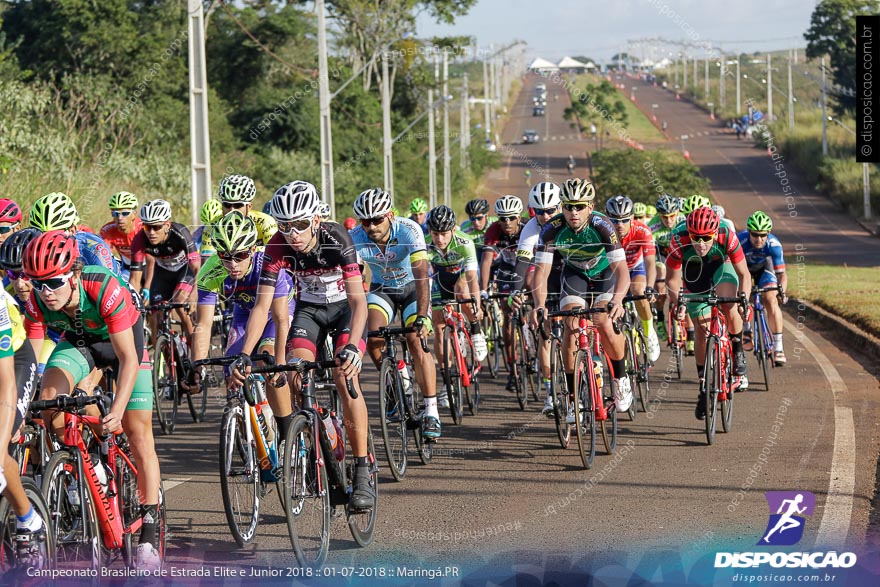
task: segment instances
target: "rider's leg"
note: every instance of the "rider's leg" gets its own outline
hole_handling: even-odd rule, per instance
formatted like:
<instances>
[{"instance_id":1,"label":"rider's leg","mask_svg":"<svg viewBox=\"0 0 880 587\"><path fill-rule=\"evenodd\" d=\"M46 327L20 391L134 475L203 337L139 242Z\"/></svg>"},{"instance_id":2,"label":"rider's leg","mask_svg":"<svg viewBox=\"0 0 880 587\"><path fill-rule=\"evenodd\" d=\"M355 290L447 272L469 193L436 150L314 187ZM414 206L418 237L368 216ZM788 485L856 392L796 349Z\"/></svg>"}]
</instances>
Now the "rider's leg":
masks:
<instances>
[{"instance_id":1,"label":"rider's leg","mask_svg":"<svg viewBox=\"0 0 880 587\"><path fill-rule=\"evenodd\" d=\"M371 292L367 295L368 307L368 330L371 331L377 330L382 327L388 326L390 320L394 315L394 310L391 303L382 295L377 292ZM385 342L383 338L377 337L367 339L367 351L376 368L379 369L382 361Z\"/></svg>"}]
</instances>

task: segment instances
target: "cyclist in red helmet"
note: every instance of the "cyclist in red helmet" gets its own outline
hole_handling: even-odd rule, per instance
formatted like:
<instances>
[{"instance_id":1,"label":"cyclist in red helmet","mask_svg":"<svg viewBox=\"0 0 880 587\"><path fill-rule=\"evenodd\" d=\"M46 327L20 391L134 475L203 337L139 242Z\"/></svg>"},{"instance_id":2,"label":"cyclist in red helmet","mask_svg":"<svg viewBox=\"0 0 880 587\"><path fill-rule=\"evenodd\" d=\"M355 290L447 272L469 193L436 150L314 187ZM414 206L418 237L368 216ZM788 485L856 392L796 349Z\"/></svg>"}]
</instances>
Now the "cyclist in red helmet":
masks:
<instances>
[{"instance_id":1,"label":"cyclist in red helmet","mask_svg":"<svg viewBox=\"0 0 880 587\"><path fill-rule=\"evenodd\" d=\"M22 214L21 210L17 203L12 200L3 197L0 201L0 245L9 236L14 232L20 229Z\"/></svg>"},{"instance_id":2,"label":"cyclist in red helmet","mask_svg":"<svg viewBox=\"0 0 880 587\"><path fill-rule=\"evenodd\" d=\"M685 225L680 227L673 233L666 262L667 268L667 289L671 306L677 304L682 284L686 293L702 294L708 292L712 284L716 285L716 294L721 297L733 297L743 294L747 295L751 288L751 279L743 252L737 236L721 223L717 213L707 206L694 209L687 217ZM722 310L726 317L734 355L734 374L740 379L734 383L735 389L744 390L749 386L746 376L747 366L742 337L744 314L737 304L723 304ZM705 342L711 311L708 305L703 303L687 303L686 310L696 325L695 355L698 375L702 380L705 364ZM705 403L700 395L695 411L695 418L705 419Z\"/></svg>"},{"instance_id":3,"label":"cyclist in red helmet","mask_svg":"<svg viewBox=\"0 0 880 587\"><path fill-rule=\"evenodd\" d=\"M152 380L149 360L144 349L144 329L139 299L119 276L104 267L84 264L80 259L77 240L61 231L51 231L42 234L26 246L22 267L34 287L25 309L25 333L38 357L48 328L64 334L49 358L44 372L40 397L47 401L61 394L77 394L75 383L83 380L96 368L112 367L116 376L116 393L100 432L109 433L123 429L128 437L133 455L139 466L138 488L144 520L136 553L138 566L145 569L157 569L160 563L157 547L157 532L160 473L152 432ZM63 418L57 414L44 414L57 433L63 433Z\"/></svg>"}]
</instances>

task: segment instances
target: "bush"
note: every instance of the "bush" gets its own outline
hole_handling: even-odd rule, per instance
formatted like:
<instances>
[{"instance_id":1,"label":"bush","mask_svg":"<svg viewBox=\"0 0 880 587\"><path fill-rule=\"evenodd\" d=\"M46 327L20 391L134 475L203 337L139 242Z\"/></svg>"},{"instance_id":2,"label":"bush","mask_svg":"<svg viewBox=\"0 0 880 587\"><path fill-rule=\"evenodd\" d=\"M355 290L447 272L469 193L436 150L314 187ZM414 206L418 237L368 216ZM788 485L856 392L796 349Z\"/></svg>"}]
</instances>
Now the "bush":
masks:
<instances>
[{"instance_id":1,"label":"bush","mask_svg":"<svg viewBox=\"0 0 880 587\"><path fill-rule=\"evenodd\" d=\"M675 152L663 150L648 151L628 150L599 150L593 156L594 180L601 205L609 198L618 195L627 195L634 200L653 204L663 192L679 196L686 196L696 193L708 193L710 186L709 180L699 175L698 168Z\"/></svg>"}]
</instances>

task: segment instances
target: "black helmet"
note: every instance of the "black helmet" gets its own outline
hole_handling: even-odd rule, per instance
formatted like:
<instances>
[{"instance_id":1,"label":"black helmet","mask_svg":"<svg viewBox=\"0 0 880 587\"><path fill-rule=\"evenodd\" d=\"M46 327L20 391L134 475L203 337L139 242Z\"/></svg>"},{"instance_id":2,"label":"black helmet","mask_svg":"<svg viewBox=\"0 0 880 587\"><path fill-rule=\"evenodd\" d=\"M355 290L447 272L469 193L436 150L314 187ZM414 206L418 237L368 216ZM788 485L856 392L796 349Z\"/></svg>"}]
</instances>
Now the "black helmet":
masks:
<instances>
[{"instance_id":1,"label":"black helmet","mask_svg":"<svg viewBox=\"0 0 880 587\"><path fill-rule=\"evenodd\" d=\"M23 256L26 246L42 233L37 228L26 228L13 233L5 240L0 248L0 267L6 270L18 272L22 271L23 267Z\"/></svg>"},{"instance_id":2,"label":"black helmet","mask_svg":"<svg viewBox=\"0 0 880 587\"><path fill-rule=\"evenodd\" d=\"M430 230L437 232L446 232L454 229L456 225L456 219L455 212L449 207L441 204L430 211L427 220L427 225Z\"/></svg>"},{"instance_id":3,"label":"black helmet","mask_svg":"<svg viewBox=\"0 0 880 587\"><path fill-rule=\"evenodd\" d=\"M474 199L467 202L465 207L465 211L468 216L475 216L480 214L484 214L488 213L489 209L489 202L485 199Z\"/></svg>"}]
</instances>

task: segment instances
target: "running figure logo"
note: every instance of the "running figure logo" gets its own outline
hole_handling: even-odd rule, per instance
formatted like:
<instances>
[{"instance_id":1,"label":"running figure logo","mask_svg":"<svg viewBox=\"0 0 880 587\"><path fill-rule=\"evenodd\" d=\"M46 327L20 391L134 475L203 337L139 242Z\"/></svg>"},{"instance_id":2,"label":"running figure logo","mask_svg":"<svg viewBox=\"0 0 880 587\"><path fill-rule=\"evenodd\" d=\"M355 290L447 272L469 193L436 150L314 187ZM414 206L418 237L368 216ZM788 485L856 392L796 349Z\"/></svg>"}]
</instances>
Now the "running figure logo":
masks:
<instances>
[{"instance_id":1,"label":"running figure logo","mask_svg":"<svg viewBox=\"0 0 880 587\"><path fill-rule=\"evenodd\" d=\"M773 491L765 493L770 511L769 520L765 533L757 545L789 546L798 543L803 535L805 524L805 516L811 516L815 508L816 497L813 493L805 491Z\"/></svg>"}]
</instances>

